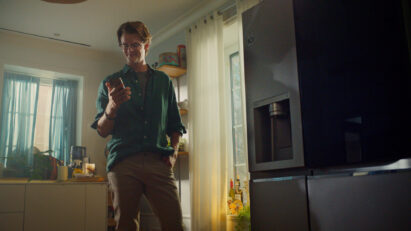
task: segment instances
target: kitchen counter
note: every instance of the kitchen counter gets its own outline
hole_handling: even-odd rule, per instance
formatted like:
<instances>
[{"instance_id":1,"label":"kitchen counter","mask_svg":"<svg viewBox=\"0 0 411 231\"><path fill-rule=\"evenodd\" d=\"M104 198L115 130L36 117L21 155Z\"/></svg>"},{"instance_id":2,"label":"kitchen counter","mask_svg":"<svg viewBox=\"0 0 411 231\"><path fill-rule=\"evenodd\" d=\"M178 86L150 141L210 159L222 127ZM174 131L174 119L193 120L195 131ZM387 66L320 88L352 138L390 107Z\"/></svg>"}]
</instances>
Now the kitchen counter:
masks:
<instances>
[{"instance_id":1,"label":"kitchen counter","mask_svg":"<svg viewBox=\"0 0 411 231\"><path fill-rule=\"evenodd\" d=\"M28 178L0 178L0 184L48 184L52 183L57 184L62 184L83 183L104 183L102 184L108 183L106 179L102 177L91 177L89 178L73 178L66 180L68 181L47 180L31 180Z\"/></svg>"}]
</instances>

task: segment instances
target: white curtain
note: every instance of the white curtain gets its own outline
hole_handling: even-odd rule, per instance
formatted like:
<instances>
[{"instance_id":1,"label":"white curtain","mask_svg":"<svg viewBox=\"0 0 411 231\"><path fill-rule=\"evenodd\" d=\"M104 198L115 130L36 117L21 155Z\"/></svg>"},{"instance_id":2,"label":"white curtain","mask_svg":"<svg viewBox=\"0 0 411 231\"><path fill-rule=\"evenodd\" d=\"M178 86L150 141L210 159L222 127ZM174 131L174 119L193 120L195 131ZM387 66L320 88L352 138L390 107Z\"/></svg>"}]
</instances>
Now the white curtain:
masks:
<instances>
[{"instance_id":1,"label":"white curtain","mask_svg":"<svg viewBox=\"0 0 411 231\"><path fill-rule=\"evenodd\" d=\"M186 32L187 38L188 91L189 107L188 119L189 137L189 143L188 147L190 155L189 160L190 185L191 197L191 231L215 231L226 230L228 171L228 159L232 150L232 144L230 102L230 77L224 75L223 19L215 12L193 24ZM236 0L238 24L241 28L241 13L259 2L259 0ZM240 27L240 53L241 63L243 63L242 40L242 31ZM244 72L242 69L242 77Z\"/></svg>"},{"instance_id":2,"label":"white curtain","mask_svg":"<svg viewBox=\"0 0 411 231\"><path fill-rule=\"evenodd\" d=\"M228 121L226 92L229 88L224 78L223 42L222 35L223 25L222 18L214 13L193 24L187 31L187 49L188 83L189 112L188 116L189 132L190 139L189 146L190 157L189 162L191 198L191 223L193 231L204 231L225 230L226 207L226 183L227 173L226 169L228 142L230 130L226 129Z\"/></svg>"}]
</instances>

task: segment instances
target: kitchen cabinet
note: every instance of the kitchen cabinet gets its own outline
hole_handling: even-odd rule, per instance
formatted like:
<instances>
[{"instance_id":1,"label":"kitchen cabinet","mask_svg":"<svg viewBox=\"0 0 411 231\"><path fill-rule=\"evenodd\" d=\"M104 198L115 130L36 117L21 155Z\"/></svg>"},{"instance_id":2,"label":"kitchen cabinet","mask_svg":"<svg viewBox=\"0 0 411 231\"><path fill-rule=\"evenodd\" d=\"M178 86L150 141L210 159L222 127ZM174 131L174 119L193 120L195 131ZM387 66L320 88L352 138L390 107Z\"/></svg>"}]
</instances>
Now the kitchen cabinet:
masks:
<instances>
[{"instance_id":1,"label":"kitchen cabinet","mask_svg":"<svg viewBox=\"0 0 411 231\"><path fill-rule=\"evenodd\" d=\"M27 193L26 200L25 219L24 221L25 231L48 230L84 230L86 217L85 210L86 199L85 196L85 189L84 185L70 185L28 184L26 188Z\"/></svg>"},{"instance_id":2,"label":"kitchen cabinet","mask_svg":"<svg viewBox=\"0 0 411 231\"><path fill-rule=\"evenodd\" d=\"M25 200L24 199L25 190L25 186L20 184L14 185L16 184L4 185L0 184L0 230L15 231L23 231L24 204Z\"/></svg>"},{"instance_id":3,"label":"kitchen cabinet","mask_svg":"<svg viewBox=\"0 0 411 231\"><path fill-rule=\"evenodd\" d=\"M100 183L80 182L76 183L72 182L40 181L14 183L10 182L4 183L0 179L0 221L0 230L15 231L53 231L57 230L62 231L89 231L87 230L100 231L107 230L107 186L105 182Z\"/></svg>"},{"instance_id":4,"label":"kitchen cabinet","mask_svg":"<svg viewBox=\"0 0 411 231\"><path fill-rule=\"evenodd\" d=\"M0 213L0 230L9 231L23 231L23 213Z\"/></svg>"},{"instance_id":5,"label":"kitchen cabinet","mask_svg":"<svg viewBox=\"0 0 411 231\"><path fill-rule=\"evenodd\" d=\"M24 225L25 231L50 230L50 231L57 230L63 231L80 230L106 230L107 196L107 189L105 184L80 184L71 183L67 184L28 184L26 188L26 204Z\"/></svg>"},{"instance_id":6,"label":"kitchen cabinet","mask_svg":"<svg viewBox=\"0 0 411 231\"><path fill-rule=\"evenodd\" d=\"M0 213L9 213L7 212L13 213L22 212L24 211L24 207L25 185L23 184L0 184Z\"/></svg>"}]
</instances>

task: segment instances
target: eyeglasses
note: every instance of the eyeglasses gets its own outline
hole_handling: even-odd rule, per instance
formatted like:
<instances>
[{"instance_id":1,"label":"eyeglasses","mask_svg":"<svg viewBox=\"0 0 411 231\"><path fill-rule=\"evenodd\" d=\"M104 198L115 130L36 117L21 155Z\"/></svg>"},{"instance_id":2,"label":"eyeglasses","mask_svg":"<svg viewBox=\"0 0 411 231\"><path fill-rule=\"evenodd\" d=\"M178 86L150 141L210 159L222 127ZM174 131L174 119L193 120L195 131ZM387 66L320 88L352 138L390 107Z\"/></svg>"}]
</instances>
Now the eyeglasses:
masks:
<instances>
[{"instance_id":1,"label":"eyeglasses","mask_svg":"<svg viewBox=\"0 0 411 231\"><path fill-rule=\"evenodd\" d=\"M120 48L121 47L126 50L130 48L134 49L137 48L141 47L143 44L141 43L133 43L131 44L120 44Z\"/></svg>"}]
</instances>

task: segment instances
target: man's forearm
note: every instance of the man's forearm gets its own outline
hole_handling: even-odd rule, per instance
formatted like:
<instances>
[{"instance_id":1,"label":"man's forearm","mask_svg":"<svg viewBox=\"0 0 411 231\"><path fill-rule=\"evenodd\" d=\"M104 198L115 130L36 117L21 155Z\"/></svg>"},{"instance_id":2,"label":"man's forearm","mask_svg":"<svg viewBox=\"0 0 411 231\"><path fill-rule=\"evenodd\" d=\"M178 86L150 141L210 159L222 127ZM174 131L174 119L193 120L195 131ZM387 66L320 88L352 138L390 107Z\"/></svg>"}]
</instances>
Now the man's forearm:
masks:
<instances>
[{"instance_id":1,"label":"man's forearm","mask_svg":"<svg viewBox=\"0 0 411 231\"><path fill-rule=\"evenodd\" d=\"M101 137L107 137L112 131L114 127L116 111L118 111L112 107L108 105L103 115L99 120L97 126L97 130Z\"/></svg>"},{"instance_id":2,"label":"man's forearm","mask_svg":"<svg viewBox=\"0 0 411 231\"><path fill-rule=\"evenodd\" d=\"M97 130L100 136L105 137L106 137L110 134L113 129L114 125L114 120L110 120L104 115L98 120Z\"/></svg>"}]
</instances>

